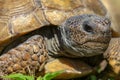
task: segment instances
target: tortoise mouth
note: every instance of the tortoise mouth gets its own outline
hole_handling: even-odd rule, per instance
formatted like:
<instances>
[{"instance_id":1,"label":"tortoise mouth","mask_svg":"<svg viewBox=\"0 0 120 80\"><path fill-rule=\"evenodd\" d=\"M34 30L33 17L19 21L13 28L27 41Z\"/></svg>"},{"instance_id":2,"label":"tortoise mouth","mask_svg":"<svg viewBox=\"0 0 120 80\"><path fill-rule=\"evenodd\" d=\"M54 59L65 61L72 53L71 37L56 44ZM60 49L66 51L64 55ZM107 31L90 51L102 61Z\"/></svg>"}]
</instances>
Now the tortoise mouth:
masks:
<instances>
[{"instance_id":1,"label":"tortoise mouth","mask_svg":"<svg viewBox=\"0 0 120 80\"><path fill-rule=\"evenodd\" d=\"M111 35L106 35L108 36L104 35L101 35L103 36L97 36L91 37L87 36L84 41L79 45L81 45L89 43L93 43L96 44L94 43L98 44L96 43L101 44L109 44L109 43L111 39ZM78 42L78 44L79 44L79 43Z\"/></svg>"},{"instance_id":2,"label":"tortoise mouth","mask_svg":"<svg viewBox=\"0 0 120 80\"><path fill-rule=\"evenodd\" d=\"M70 54L77 57L89 57L99 55L104 53L108 46L110 41L110 37L108 37L102 40L95 40L97 39L93 40L90 40L86 41L83 43L79 45L78 44L75 46L70 46L75 48L73 49L77 49L73 51L75 51L73 54L71 50L69 51L71 51Z\"/></svg>"},{"instance_id":3,"label":"tortoise mouth","mask_svg":"<svg viewBox=\"0 0 120 80\"><path fill-rule=\"evenodd\" d=\"M109 44L110 39L108 42L108 40L104 41L96 41L92 40L94 41L86 41L81 44L82 45L90 43L92 43L96 45L99 44Z\"/></svg>"},{"instance_id":4,"label":"tortoise mouth","mask_svg":"<svg viewBox=\"0 0 120 80\"><path fill-rule=\"evenodd\" d=\"M109 42L100 42L96 41L98 42L94 41L88 41L90 42L86 42L82 45L84 46L88 46L87 47L94 49L98 48L103 49L108 45L109 45ZM92 47L93 47L94 48L92 48Z\"/></svg>"},{"instance_id":5,"label":"tortoise mouth","mask_svg":"<svg viewBox=\"0 0 120 80\"><path fill-rule=\"evenodd\" d=\"M109 43L95 42L88 42L84 43L85 44L78 46L80 47L73 47L77 49L76 50L73 54L71 49L69 52L69 55L72 55L74 57L78 57L76 58L81 57L89 57L99 55L104 53L107 48L109 44Z\"/></svg>"},{"instance_id":6,"label":"tortoise mouth","mask_svg":"<svg viewBox=\"0 0 120 80\"><path fill-rule=\"evenodd\" d=\"M82 45L80 45L81 46L84 45L82 46L86 46L89 50L90 47L92 51L93 48L93 50L96 49L100 49L104 51L108 46L111 39L111 36L107 36L109 37L106 37L102 38L104 37L99 37L99 38L85 41Z\"/></svg>"},{"instance_id":7,"label":"tortoise mouth","mask_svg":"<svg viewBox=\"0 0 120 80\"><path fill-rule=\"evenodd\" d=\"M111 32L106 33L102 34L102 33L94 35L94 37L89 37L87 38L85 43L84 44L88 43L92 43L96 45L99 44L104 44L102 45L106 44L110 44L109 43L111 39Z\"/></svg>"},{"instance_id":8,"label":"tortoise mouth","mask_svg":"<svg viewBox=\"0 0 120 80\"><path fill-rule=\"evenodd\" d=\"M103 42L99 41L88 41L82 44L83 45L70 46L71 47L67 49L67 53L63 55L74 58L86 57L89 57L99 55L104 53L107 48L109 44L109 40L108 42L104 42L103 40Z\"/></svg>"},{"instance_id":9,"label":"tortoise mouth","mask_svg":"<svg viewBox=\"0 0 120 80\"><path fill-rule=\"evenodd\" d=\"M109 44L109 42L106 43L105 41L105 43L101 42L87 42L81 46L83 50L84 51L82 51L85 57L88 57L98 55L103 54L107 48ZM85 50L84 48L85 46Z\"/></svg>"},{"instance_id":10,"label":"tortoise mouth","mask_svg":"<svg viewBox=\"0 0 120 80\"><path fill-rule=\"evenodd\" d=\"M89 43L94 43L96 46L97 42L99 44L109 44L110 40L110 38L103 40L96 40L84 42L86 43L84 44Z\"/></svg>"}]
</instances>

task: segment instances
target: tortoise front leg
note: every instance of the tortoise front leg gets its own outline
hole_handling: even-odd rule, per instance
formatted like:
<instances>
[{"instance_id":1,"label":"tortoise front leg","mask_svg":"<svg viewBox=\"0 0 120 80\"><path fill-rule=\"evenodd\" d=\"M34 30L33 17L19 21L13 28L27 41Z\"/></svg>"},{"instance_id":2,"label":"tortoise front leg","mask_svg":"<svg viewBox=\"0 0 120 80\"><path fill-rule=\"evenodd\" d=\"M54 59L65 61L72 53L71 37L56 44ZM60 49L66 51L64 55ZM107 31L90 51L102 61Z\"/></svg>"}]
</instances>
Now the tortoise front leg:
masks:
<instances>
[{"instance_id":1,"label":"tortoise front leg","mask_svg":"<svg viewBox=\"0 0 120 80\"><path fill-rule=\"evenodd\" d=\"M38 72L42 70L45 63L48 58L47 52L48 54L45 44L45 42L42 36L38 35L36 35L30 38L26 41L23 43L12 49L0 56L0 74L1 76L12 73L21 73L26 74L35 75L35 72L38 71Z\"/></svg>"}]
</instances>

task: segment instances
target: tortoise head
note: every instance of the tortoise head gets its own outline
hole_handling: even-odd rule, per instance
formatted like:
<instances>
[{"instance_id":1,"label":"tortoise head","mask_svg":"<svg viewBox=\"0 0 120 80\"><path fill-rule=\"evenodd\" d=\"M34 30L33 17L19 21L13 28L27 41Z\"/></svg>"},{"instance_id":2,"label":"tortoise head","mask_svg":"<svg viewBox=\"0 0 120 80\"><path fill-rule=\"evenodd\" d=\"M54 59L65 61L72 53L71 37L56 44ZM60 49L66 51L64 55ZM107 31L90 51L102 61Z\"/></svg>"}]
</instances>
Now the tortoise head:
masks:
<instances>
[{"instance_id":1,"label":"tortoise head","mask_svg":"<svg viewBox=\"0 0 120 80\"><path fill-rule=\"evenodd\" d=\"M108 46L109 42L111 38L110 24L111 24L110 20L108 18L102 17L95 15L86 15L88 14L84 15L74 16L68 19L60 26L60 30L62 38L62 43L61 41L63 48L67 53L63 54L70 57L87 57L96 55L100 54L104 52Z\"/></svg>"}]
</instances>

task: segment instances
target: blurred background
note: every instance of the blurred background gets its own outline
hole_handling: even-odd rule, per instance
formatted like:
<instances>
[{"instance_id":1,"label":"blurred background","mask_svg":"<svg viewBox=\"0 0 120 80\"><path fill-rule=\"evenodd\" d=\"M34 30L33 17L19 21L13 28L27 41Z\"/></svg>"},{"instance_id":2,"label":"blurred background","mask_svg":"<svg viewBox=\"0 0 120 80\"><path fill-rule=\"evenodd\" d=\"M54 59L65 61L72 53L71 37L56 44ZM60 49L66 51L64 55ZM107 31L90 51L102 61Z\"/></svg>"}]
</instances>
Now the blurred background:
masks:
<instances>
[{"instance_id":1,"label":"blurred background","mask_svg":"<svg viewBox=\"0 0 120 80\"><path fill-rule=\"evenodd\" d=\"M117 36L119 36L120 38L120 0L101 0L104 4L107 9L109 14L110 14L110 17L112 21L112 27L114 31L114 35Z\"/></svg>"}]
</instances>

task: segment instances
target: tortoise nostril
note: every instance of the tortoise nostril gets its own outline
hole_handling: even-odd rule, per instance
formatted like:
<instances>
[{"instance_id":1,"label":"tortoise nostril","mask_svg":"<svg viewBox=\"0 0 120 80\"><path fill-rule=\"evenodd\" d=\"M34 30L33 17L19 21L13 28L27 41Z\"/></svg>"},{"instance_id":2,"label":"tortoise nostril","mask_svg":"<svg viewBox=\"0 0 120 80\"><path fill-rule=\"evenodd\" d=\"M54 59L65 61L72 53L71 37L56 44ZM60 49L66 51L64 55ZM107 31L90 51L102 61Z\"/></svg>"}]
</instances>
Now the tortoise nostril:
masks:
<instances>
[{"instance_id":1,"label":"tortoise nostril","mask_svg":"<svg viewBox=\"0 0 120 80\"><path fill-rule=\"evenodd\" d=\"M88 25L89 24L84 24L83 27L84 31L88 32L89 33L93 33L93 29L92 26Z\"/></svg>"}]
</instances>

